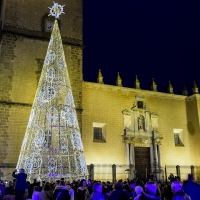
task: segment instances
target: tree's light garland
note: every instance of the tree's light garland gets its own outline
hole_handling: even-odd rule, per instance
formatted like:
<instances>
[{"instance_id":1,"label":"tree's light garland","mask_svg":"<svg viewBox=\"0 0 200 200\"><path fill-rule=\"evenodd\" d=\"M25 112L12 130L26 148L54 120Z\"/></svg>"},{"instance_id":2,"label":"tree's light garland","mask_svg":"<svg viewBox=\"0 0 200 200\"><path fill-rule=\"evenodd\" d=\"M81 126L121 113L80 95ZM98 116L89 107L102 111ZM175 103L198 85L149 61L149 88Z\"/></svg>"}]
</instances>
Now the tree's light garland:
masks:
<instances>
[{"instance_id":1,"label":"tree's light garland","mask_svg":"<svg viewBox=\"0 0 200 200\"><path fill-rule=\"evenodd\" d=\"M71 88L67 67L57 20L56 19L45 59L43 68L32 108L25 135L21 149L17 165L17 169L24 168L30 180L37 178L41 180L52 180L60 178L65 178L71 181L76 179L87 178L88 173L84 155L84 152L75 107L74 100Z\"/></svg>"}]
</instances>

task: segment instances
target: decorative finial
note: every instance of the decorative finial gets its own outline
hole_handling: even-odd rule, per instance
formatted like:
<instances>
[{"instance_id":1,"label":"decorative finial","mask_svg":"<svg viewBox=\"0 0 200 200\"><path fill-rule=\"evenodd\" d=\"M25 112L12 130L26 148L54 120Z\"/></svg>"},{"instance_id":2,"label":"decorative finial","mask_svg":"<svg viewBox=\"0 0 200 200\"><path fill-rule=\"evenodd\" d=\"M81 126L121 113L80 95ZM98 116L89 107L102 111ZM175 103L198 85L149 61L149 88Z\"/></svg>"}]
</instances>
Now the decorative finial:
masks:
<instances>
[{"instance_id":1,"label":"decorative finial","mask_svg":"<svg viewBox=\"0 0 200 200\"><path fill-rule=\"evenodd\" d=\"M97 83L103 84L103 76L101 72L101 69L99 69L97 80Z\"/></svg>"},{"instance_id":2,"label":"decorative finial","mask_svg":"<svg viewBox=\"0 0 200 200\"><path fill-rule=\"evenodd\" d=\"M137 89L142 89L140 87L140 83L138 79L137 74L135 80L134 84L134 88Z\"/></svg>"},{"instance_id":3,"label":"decorative finial","mask_svg":"<svg viewBox=\"0 0 200 200\"><path fill-rule=\"evenodd\" d=\"M168 92L172 94L175 93L173 91L173 87L170 81L169 80L168 87Z\"/></svg>"},{"instance_id":4,"label":"decorative finial","mask_svg":"<svg viewBox=\"0 0 200 200\"><path fill-rule=\"evenodd\" d=\"M53 16L57 19L59 19L59 17L61 14L65 14L63 11L63 7L66 5L62 5L64 6L57 4L59 3L55 3L53 0L54 5L52 7L48 7L50 10L50 14L47 16Z\"/></svg>"},{"instance_id":5,"label":"decorative finial","mask_svg":"<svg viewBox=\"0 0 200 200\"><path fill-rule=\"evenodd\" d=\"M199 94L198 88L195 81L194 80L193 89L192 87L193 93L194 94Z\"/></svg>"},{"instance_id":6,"label":"decorative finial","mask_svg":"<svg viewBox=\"0 0 200 200\"><path fill-rule=\"evenodd\" d=\"M182 91L182 95L188 96L188 91L185 85L186 84L183 84Z\"/></svg>"},{"instance_id":7,"label":"decorative finial","mask_svg":"<svg viewBox=\"0 0 200 200\"><path fill-rule=\"evenodd\" d=\"M157 84L155 82L154 78L152 78L151 90L153 91L157 91Z\"/></svg>"},{"instance_id":8,"label":"decorative finial","mask_svg":"<svg viewBox=\"0 0 200 200\"><path fill-rule=\"evenodd\" d=\"M119 71L117 76L116 83L117 86L122 86L122 80L120 76Z\"/></svg>"}]
</instances>

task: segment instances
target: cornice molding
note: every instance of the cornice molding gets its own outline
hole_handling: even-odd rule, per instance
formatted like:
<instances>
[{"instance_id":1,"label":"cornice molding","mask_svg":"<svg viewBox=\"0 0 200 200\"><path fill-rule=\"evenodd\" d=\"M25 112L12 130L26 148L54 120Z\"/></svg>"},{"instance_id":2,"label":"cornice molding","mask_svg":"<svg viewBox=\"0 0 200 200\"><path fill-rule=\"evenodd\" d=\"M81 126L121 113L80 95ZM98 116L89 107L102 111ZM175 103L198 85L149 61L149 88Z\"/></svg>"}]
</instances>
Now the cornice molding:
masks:
<instances>
[{"instance_id":1,"label":"cornice molding","mask_svg":"<svg viewBox=\"0 0 200 200\"><path fill-rule=\"evenodd\" d=\"M193 95L186 97L186 101L190 101L198 99L196 100L199 100L200 98L200 94L193 94Z\"/></svg>"},{"instance_id":2,"label":"cornice molding","mask_svg":"<svg viewBox=\"0 0 200 200\"><path fill-rule=\"evenodd\" d=\"M3 104L9 106L19 106L28 107L32 107L32 104L19 102L5 101L0 100L0 104ZM76 111L81 112L84 110L81 108L76 108L75 107Z\"/></svg>"},{"instance_id":3,"label":"cornice molding","mask_svg":"<svg viewBox=\"0 0 200 200\"><path fill-rule=\"evenodd\" d=\"M152 91L139 89L123 87L121 87L113 85L109 85L96 83L83 81L82 86L86 88L100 89L104 90L113 91L119 91L127 93L134 93L134 96L143 96L148 97L146 96L153 97L151 96L157 97L171 99L184 100L188 97L186 96L175 94L165 93Z\"/></svg>"},{"instance_id":4,"label":"cornice molding","mask_svg":"<svg viewBox=\"0 0 200 200\"><path fill-rule=\"evenodd\" d=\"M0 162L0 168L16 168L17 163L4 163Z\"/></svg>"},{"instance_id":5,"label":"cornice molding","mask_svg":"<svg viewBox=\"0 0 200 200\"><path fill-rule=\"evenodd\" d=\"M17 106L30 107L32 107L32 104L19 102L18 102L4 101L0 100L0 104L3 104L9 106L14 106L12 105Z\"/></svg>"},{"instance_id":6,"label":"cornice molding","mask_svg":"<svg viewBox=\"0 0 200 200\"><path fill-rule=\"evenodd\" d=\"M23 28L16 27L14 26L4 25L3 29L0 32L0 38L2 38L4 34L11 34L17 36L23 36L21 37L36 39L36 40L49 41L50 39L51 33L44 32L40 31L31 30ZM83 41L78 39L73 38L64 36L62 39L63 44L69 44L67 45L77 46L83 48Z\"/></svg>"}]
</instances>

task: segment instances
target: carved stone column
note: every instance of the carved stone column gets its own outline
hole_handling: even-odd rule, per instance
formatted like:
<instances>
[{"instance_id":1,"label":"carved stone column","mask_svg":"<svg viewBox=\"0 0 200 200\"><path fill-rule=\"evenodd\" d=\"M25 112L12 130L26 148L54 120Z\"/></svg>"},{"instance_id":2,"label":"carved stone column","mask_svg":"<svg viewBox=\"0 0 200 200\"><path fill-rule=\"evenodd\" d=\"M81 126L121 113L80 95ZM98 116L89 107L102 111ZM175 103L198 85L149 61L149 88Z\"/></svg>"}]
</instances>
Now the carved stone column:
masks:
<instances>
[{"instance_id":1,"label":"carved stone column","mask_svg":"<svg viewBox=\"0 0 200 200\"><path fill-rule=\"evenodd\" d=\"M135 155L134 148L133 144L130 144L130 164L134 165L135 167Z\"/></svg>"},{"instance_id":2,"label":"carved stone column","mask_svg":"<svg viewBox=\"0 0 200 200\"><path fill-rule=\"evenodd\" d=\"M129 169L130 167L130 175L129 179L132 180L136 177L134 177L135 173L135 169L134 171L135 167L135 165L134 167L131 163Z\"/></svg>"},{"instance_id":3,"label":"carved stone column","mask_svg":"<svg viewBox=\"0 0 200 200\"><path fill-rule=\"evenodd\" d=\"M129 143L124 142L126 143L124 143L125 155L125 159L126 165L130 165L130 158L129 147Z\"/></svg>"},{"instance_id":4,"label":"carved stone column","mask_svg":"<svg viewBox=\"0 0 200 200\"><path fill-rule=\"evenodd\" d=\"M153 171L153 167L152 167L154 162L154 158L153 145L151 145L150 148L150 161L151 167L151 171Z\"/></svg>"},{"instance_id":5,"label":"carved stone column","mask_svg":"<svg viewBox=\"0 0 200 200\"><path fill-rule=\"evenodd\" d=\"M157 145L158 157L158 162L159 166L162 166L161 155L160 149L160 145Z\"/></svg>"},{"instance_id":6,"label":"carved stone column","mask_svg":"<svg viewBox=\"0 0 200 200\"><path fill-rule=\"evenodd\" d=\"M157 148L157 144L152 145L154 146L154 162L155 160L157 164L158 162L158 155Z\"/></svg>"}]
</instances>

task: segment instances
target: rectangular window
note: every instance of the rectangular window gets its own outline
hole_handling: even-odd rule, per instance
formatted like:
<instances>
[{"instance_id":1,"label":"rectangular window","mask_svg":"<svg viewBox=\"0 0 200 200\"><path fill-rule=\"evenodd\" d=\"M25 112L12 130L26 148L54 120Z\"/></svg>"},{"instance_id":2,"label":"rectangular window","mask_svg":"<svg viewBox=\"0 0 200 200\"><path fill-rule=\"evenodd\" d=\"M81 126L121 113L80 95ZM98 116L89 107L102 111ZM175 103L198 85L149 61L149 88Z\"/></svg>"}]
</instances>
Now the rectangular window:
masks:
<instances>
[{"instance_id":1,"label":"rectangular window","mask_svg":"<svg viewBox=\"0 0 200 200\"><path fill-rule=\"evenodd\" d=\"M93 142L98 142L105 143L106 141L105 134L106 136L106 124L104 123L98 123L94 122L93 125Z\"/></svg>"},{"instance_id":2,"label":"rectangular window","mask_svg":"<svg viewBox=\"0 0 200 200\"><path fill-rule=\"evenodd\" d=\"M102 138L102 128L96 127L93 128L94 134L94 140L102 140L103 136Z\"/></svg>"},{"instance_id":3,"label":"rectangular window","mask_svg":"<svg viewBox=\"0 0 200 200\"><path fill-rule=\"evenodd\" d=\"M143 101L138 101L137 104L138 108L144 109L143 108Z\"/></svg>"},{"instance_id":4,"label":"rectangular window","mask_svg":"<svg viewBox=\"0 0 200 200\"><path fill-rule=\"evenodd\" d=\"M183 142L180 137L179 133L174 133L174 138L175 146L184 146Z\"/></svg>"}]
</instances>

